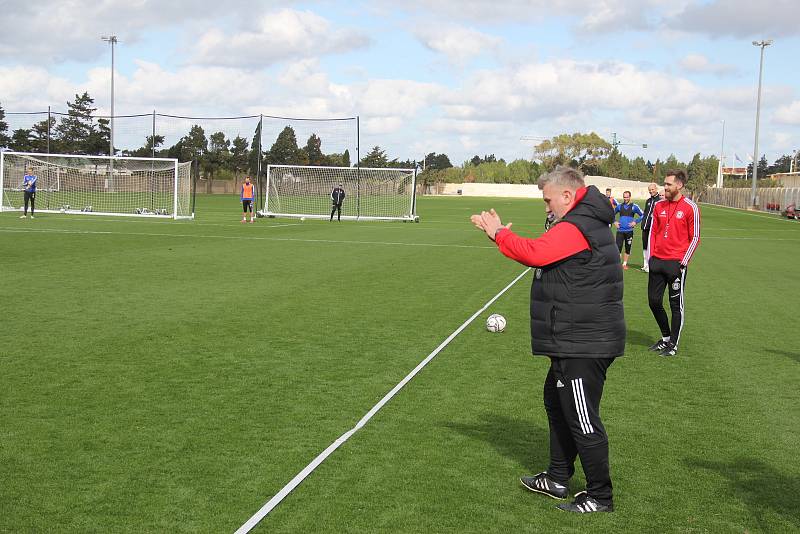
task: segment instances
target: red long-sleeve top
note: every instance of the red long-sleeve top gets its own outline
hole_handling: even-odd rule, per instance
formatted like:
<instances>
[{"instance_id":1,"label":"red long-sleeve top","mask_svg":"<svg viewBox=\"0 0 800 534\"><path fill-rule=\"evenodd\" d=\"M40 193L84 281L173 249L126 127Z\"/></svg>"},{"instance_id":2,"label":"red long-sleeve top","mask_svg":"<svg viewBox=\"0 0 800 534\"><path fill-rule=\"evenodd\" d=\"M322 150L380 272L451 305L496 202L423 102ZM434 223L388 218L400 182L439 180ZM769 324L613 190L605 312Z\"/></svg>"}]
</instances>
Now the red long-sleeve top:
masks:
<instances>
[{"instance_id":1,"label":"red long-sleeve top","mask_svg":"<svg viewBox=\"0 0 800 534\"><path fill-rule=\"evenodd\" d=\"M654 205L648 248L652 256L664 260L670 260L679 261L681 265L687 266L700 242L700 211L697 205L683 195L678 201L661 200Z\"/></svg>"},{"instance_id":2,"label":"red long-sleeve top","mask_svg":"<svg viewBox=\"0 0 800 534\"><path fill-rule=\"evenodd\" d=\"M572 256L582 251L590 249L590 245L579 229L571 223L566 221L553 225L544 235L534 239L521 237L505 227L495 235L495 241L500 252L506 256L522 264L533 267L543 267ZM582 200L586 193L586 187L576 190L576 204Z\"/></svg>"}]
</instances>

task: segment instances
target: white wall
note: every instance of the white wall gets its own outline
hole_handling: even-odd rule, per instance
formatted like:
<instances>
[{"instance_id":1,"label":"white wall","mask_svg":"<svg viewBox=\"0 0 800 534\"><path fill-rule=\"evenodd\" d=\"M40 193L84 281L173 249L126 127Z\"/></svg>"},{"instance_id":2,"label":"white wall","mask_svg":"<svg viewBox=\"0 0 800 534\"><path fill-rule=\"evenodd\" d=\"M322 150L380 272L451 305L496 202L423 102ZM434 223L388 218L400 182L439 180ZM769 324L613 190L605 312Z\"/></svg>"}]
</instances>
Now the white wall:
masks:
<instances>
[{"instance_id":1,"label":"white wall","mask_svg":"<svg viewBox=\"0 0 800 534\"><path fill-rule=\"evenodd\" d=\"M461 196L508 197L542 198L542 193L535 184L504 184L482 183L463 183L461 184L445 184L442 194L449 195L459 194L457 190L461 190ZM594 185L603 192L609 186L612 190L612 196L621 200L623 192L627 190L631 191L633 199L646 199L649 195L647 191L649 183L598 176L585 176L586 185Z\"/></svg>"}]
</instances>

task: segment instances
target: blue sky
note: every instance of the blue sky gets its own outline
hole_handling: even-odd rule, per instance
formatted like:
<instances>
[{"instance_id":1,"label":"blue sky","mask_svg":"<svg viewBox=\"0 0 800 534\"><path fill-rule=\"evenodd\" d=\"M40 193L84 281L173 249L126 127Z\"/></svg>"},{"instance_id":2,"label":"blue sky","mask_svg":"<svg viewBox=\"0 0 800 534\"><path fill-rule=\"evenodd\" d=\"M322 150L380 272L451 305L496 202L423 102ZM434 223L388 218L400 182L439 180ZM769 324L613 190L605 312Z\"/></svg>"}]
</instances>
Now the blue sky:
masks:
<instances>
[{"instance_id":1,"label":"blue sky","mask_svg":"<svg viewBox=\"0 0 800 534\"><path fill-rule=\"evenodd\" d=\"M632 145L646 143L649 147L623 146L625 153L653 160L675 154L686 161L695 153L718 154L725 120L725 152L730 162L736 152L743 160L753 149L759 51L750 41L773 38L776 42L766 50L759 150L771 161L800 147L800 7L795 0L704 0L504 0L408 0L404 2L312 2L232 0L223 3L201 0L190 2L55 1L4 2L5 31L0 35L0 104L7 111L64 110L75 93L89 91L101 112L109 113L110 52L100 35L116 33L116 114L152 112L195 116L265 114L311 117L360 116L362 151L379 144L393 157L419 159L427 152L447 153L455 164L477 155L492 153L507 159L532 157L531 142L519 140L522 136L546 137L565 132L594 131L609 139L614 131ZM118 121L118 145L139 145L147 121ZM226 135L248 135L250 124L228 125ZM22 117L8 116L12 127L24 126Z\"/></svg>"}]
</instances>

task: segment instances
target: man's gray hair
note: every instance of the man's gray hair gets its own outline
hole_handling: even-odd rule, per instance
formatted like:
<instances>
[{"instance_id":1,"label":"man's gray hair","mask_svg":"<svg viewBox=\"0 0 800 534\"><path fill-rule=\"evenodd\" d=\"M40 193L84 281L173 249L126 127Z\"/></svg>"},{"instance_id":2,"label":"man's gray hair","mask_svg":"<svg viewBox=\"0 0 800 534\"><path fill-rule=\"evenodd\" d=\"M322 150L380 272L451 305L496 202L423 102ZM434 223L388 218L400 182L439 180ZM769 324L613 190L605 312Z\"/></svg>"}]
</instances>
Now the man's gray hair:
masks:
<instances>
[{"instance_id":1,"label":"man's gray hair","mask_svg":"<svg viewBox=\"0 0 800 534\"><path fill-rule=\"evenodd\" d=\"M537 184L539 189L543 190L548 183L552 183L570 188L576 190L585 186L584 176L579 170L566 166L558 165L554 170L539 177Z\"/></svg>"}]
</instances>

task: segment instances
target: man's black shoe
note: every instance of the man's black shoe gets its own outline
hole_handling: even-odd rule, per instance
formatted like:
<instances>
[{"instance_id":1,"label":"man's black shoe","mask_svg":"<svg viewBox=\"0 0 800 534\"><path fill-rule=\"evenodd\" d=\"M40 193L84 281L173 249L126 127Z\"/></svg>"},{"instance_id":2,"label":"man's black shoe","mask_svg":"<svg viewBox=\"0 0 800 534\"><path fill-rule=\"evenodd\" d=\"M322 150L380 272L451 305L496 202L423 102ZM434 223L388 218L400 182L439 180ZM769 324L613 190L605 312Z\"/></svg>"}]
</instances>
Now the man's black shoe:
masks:
<instances>
[{"instance_id":1,"label":"man's black shoe","mask_svg":"<svg viewBox=\"0 0 800 534\"><path fill-rule=\"evenodd\" d=\"M548 476L547 472L542 472L533 476L521 477L520 481L525 488L531 491L547 495L556 499L562 499L566 498L568 494L568 487L555 481Z\"/></svg>"},{"instance_id":2,"label":"man's black shoe","mask_svg":"<svg viewBox=\"0 0 800 534\"><path fill-rule=\"evenodd\" d=\"M669 357L676 356L677 352L677 348L671 343L667 343L665 347L659 352L659 355L663 357Z\"/></svg>"},{"instance_id":3,"label":"man's black shoe","mask_svg":"<svg viewBox=\"0 0 800 534\"><path fill-rule=\"evenodd\" d=\"M562 510L571 512L580 513L607 512L613 512L613 504L604 505L602 504L592 497L585 491L575 494L574 502L560 504L556 506Z\"/></svg>"},{"instance_id":4,"label":"man's black shoe","mask_svg":"<svg viewBox=\"0 0 800 534\"><path fill-rule=\"evenodd\" d=\"M668 341L660 340L659 339L656 343L649 347L650 352L651 351L658 352L660 353L669 343Z\"/></svg>"}]
</instances>

